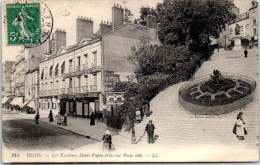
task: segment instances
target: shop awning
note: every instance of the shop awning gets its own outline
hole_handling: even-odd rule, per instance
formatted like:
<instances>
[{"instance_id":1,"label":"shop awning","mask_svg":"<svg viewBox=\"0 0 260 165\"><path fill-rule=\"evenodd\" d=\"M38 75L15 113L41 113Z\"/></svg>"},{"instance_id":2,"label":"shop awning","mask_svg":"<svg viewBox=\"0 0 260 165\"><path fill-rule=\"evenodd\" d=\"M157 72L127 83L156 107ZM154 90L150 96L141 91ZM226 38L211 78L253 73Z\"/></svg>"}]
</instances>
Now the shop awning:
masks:
<instances>
[{"instance_id":1,"label":"shop awning","mask_svg":"<svg viewBox=\"0 0 260 165\"><path fill-rule=\"evenodd\" d=\"M15 105L15 103L17 99L18 98L13 98L13 99L10 103L11 105Z\"/></svg>"},{"instance_id":2,"label":"shop awning","mask_svg":"<svg viewBox=\"0 0 260 165\"><path fill-rule=\"evenodd\" d=\"M30 101L26 101L20 106L22 107L26 106Z\"/></svg>"},{"instance_id":3,"label":"shop awning","mask_svg":"<svg viewBox=\"0 0 260 165\"><path fill-rule=\"evenodd\" d=\"M18 97L14 98L14 100L9 104L20 106L20 108L23 104L23 97Z\"/></svg>"},{"instance_id":4,"label":"shop awning","mask_svg":"<svg viewBox=\"0 0 260 165\"><path fill-rule=\"evenodd\" d=\"M35 102L34 101L30 101L26 106L27 106L35 110Z\"/></svg>"},{"instance_id":5,"label":"shop awning","mask_svg":"<svg viewBox=\"0 0 260 165\"><path fill-rule=\"evenodd\" d=\"M3 97L2 100L2 104L5 104L8 100L10 98L6 97Z\"/></svg>"}]
</instances>

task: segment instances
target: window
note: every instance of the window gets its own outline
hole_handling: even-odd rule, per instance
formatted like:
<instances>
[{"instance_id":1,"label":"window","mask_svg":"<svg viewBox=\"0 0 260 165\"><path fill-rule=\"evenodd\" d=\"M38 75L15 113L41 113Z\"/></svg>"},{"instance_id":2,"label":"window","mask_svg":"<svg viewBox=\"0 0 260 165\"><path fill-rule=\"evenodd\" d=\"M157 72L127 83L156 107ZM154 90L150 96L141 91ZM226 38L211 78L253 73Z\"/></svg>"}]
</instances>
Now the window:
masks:
<instances>
[{"instance_id":1,"label":"window","mask_svg":"<svg viewBox=\"0 0 260 165\"><path fill-rule=\"evenodd\" d=\"M78 62L78 66L80 66L80 57L81 56L77 57Z\"/></svg>"},{"instance_id":2,"label":"window","mask_svg":"<svg viewBox=\"0 0 260 165\"><path fill-rule=\"evenodd\" d=\"M254 18L253 23L254 27L256 24L256 20Z\"/></svg>"},{"instance_id":3,"label":"window","mask_svg":"<svg viewBox=\"0 0 260 165\"><path fill-rule=\"evenodd\" d=\"M85 76L85 82L86 82L85 86L88 86L88 76Z\"/></svg>"},{"instance_id":4,"label":"window","mask_svg":"<svg viewBox=\"0 0 260 165\"><path fill-rule=\"evenodd\" d=\"M64 61L61 66L61 74L64 74L65 70L65 61Z\"/></svg>"},{"instance_id":5,"label":"window","mask_svg":"<svg viewBox=\"0 0 260 165\"><path fill-rule=\"evenodd\" d=\"M55 68L55 76L58 76L59 68L58 69L59 64L57 64Z\"/></svg>"},{"instance_id":6,"label":"window","mask_svg":"<svg viewBox=\"0 0 260 165\"><path fill-rule=\"evenodd\" d=\"M69 60L69 72L72 72L73 66L73 60L71 60L73 59Z\"/></svg>"},{"instance_id":7,"label":"window","mask_svg":"<svg viewBox=\"0 0 260 165\"><path fill-rule=\"evenodd\" d=\"M253 29L254 35L257 35L256 29Z\"/></svg>"},{"instance_id":8,"label":"window","mask_svg":"<svg viewBox=\"0 0 260 165\"><path fill-rule=\"evenodd\" d=\"M41 108L41 103L39 101L39 108Z\"/></svg>"},{"instance_id":9,"label":"window","mask_svg":"<svg viewBox=\"0 0 260 165\"><path fill-rule=\"evenodd\" d=\"M52 74L53 66L50 67L49 76L52 77Z\"/></svg>"},{"instance_id":10,"label":"window","mask_svg":"<svg viewBox=\"0 0 260 165\"><path fill-rule=\"evenodd\" d=\"M96 67L97 65L97 52L95 52L97 51L93 52L94 60L93 67Z\"/></svg>"},{"instance_id":11,"label":"window","mask_svg":"<svg viewBox=\"0 0 260 165\"><path fill-rule=\"evenodd\" d=\"M72 78L70 78L69 83L69 88L72 88Z\"/></svg>"},{"instance_id":12,"label":"window","mask_svg":"<svg viewBox=\"0 0 260 165\"><path fill-rule=\"evenodd\" d=\"M97 75L96 74L92 75L94 76L94 85L97 85Z\"/></svg>"},{"instance_id":13,"label":"window","mask_svg":"<svg viewBox=\"0 0 260 165\"><path fill-rule=\"evenodd\" d=\"M78 77L78 87L81 87L81 77Z\"/></svg>"}]
</instances>

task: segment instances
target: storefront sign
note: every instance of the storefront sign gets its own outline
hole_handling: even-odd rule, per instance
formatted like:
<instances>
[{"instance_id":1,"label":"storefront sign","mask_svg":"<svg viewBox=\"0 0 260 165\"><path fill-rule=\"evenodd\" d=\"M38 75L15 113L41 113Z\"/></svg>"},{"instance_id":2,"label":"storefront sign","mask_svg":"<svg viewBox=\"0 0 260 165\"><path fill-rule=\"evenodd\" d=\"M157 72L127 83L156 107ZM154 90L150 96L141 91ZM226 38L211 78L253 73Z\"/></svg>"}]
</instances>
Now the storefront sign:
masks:
<instances>
[{"instance_id":1,"label":"storefront sign","mask_svg":"<svg viewBox=\"0 0 260 165\"><path fill-rule=\"evenodd\" d=\"M113 89L113 87L116 83L120 81L120 76L117 74L112 73L109 73L105 74L105 90L106 92L114 90Z\"/></svg>"}]
</instances>

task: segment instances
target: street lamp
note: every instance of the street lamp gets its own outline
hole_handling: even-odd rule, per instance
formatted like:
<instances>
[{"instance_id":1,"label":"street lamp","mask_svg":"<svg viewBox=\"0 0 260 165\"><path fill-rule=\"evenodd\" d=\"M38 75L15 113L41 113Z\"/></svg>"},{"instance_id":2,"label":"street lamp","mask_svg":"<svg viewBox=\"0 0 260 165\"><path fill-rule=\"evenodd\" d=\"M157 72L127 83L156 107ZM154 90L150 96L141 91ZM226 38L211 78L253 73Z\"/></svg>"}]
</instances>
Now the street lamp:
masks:
<instances>
[{"instance_id":1,"label":"street lamp","mask_svg":"<svg viewBox=\"0 0 260 165\"><path fill-rule=\"evenodd\" d=\"M134 118L132 121L133 125L132 123L132 132L131 143L133 144L137 144L135 135L134 122ZM133 102L134 98L135 97L130 97L132 98L128 98Z\"/></svg>"}]
</instances>

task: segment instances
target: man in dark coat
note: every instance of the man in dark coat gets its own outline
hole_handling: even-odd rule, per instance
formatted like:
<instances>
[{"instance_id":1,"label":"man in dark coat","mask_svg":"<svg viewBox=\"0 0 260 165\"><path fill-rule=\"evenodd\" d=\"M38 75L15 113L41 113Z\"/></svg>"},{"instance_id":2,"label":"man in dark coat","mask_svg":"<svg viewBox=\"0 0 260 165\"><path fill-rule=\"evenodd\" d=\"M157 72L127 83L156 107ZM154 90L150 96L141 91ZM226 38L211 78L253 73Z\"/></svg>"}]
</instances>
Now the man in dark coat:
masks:
<instances>
[{"instance_id":1,"label":"man in dark coat","mask_svg":"<svg viewBox=\"0 0 260 165\"><path fill-rule=\"evenodd\" d=\"M245 58L247 58L247 57L248 52L246 48L244 52Z\"/></svg>"},{"instance_id":2,"label":"man in dark coat","mask_svg":"<svg viewBox=\"0 0 260 165\"><path fill-rule=\"evenodd\" d=\"M146 124L146 129L148 136L148 142L149 144L154 142L153 139L154 131L155 127L153 123L152 124L152 120L151 119L147 125Z\"/></svg>"},{"instance_id":3,"label":"man in dark coat","mask_svg":"<svg viewBox=\"0 0 260 165\"><path fill-rule=\"evenodd\" d=\"M39 121L40 117L38 112L35 117L35 123L38 127L39 125Z\"/></svg>"}]
</instances>

